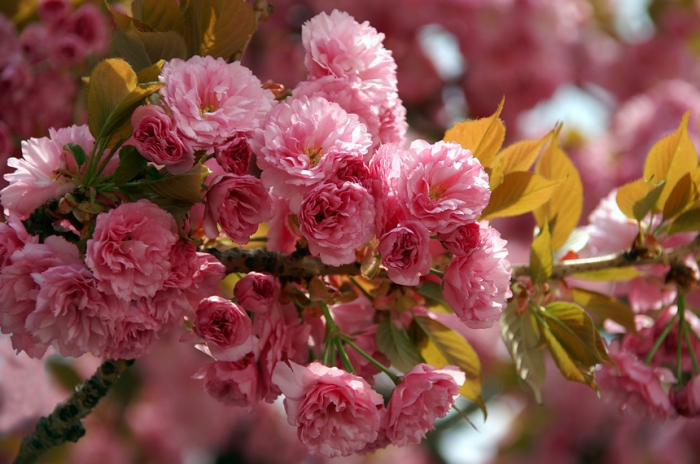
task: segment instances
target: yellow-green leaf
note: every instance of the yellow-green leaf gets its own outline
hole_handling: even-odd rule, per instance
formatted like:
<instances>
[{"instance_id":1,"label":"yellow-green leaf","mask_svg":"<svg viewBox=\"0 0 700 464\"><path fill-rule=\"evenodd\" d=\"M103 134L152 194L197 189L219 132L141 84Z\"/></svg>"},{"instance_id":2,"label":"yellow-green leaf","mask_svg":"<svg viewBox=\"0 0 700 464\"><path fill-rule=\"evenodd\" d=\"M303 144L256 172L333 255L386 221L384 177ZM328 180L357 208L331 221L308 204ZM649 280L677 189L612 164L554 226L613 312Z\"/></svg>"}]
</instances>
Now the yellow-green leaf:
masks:
<instances>
[{"instance_id":1,"label":"yellow-green leaf","mask_svg":"<svg viewBox=\"0 0 700 464\"><path fill-rule=\"evenodd\" d=\"M564 377L570 380L586 384L598 391L594 378L595 367L585 367L576 362L572 358L546 325L538 318L538 324L542 337L550 352L555 363Z\"/></svg>"},{"instance_id":2,"label":"yellow-green leaf","mask_svg":"<svg viewBox=\"0 0 700 464\"><path fill-rule=\"evenodd\" d=\"M664 205L672 190L680 178L687 173L695 170L698 165L697 153L689 136L687 126L690 112L686 112L676 132L658 141L649 152L646 159L644 169L644 178L656 184L662 180L666 181L661 193L654 205L654 211L658 212L663 210Z\"/></svg>"},{"instance_id":3,"label":"yellow-green leaf","mask_svg":"<svg viewBox=\"0 0 700 464\"><path fill-rule=\"evenodd\" d=\"M162 32L148 32L140 31L133 27L126 30L115 30L112 35L115 45L122 56L132 65L135 70L140 71L148 68L156 64L161 60L168 61L175 58L187 59L187 49L184 39L177 33L172 31Z\"/></svg>"},{"instance_id":4,"label":"yellow-green leaf","mask_svg":"<svg viewBox=\"0 0 700 464\"><path fill-rule=\"evenodd\" d=\"M663 217L665 220L669 220L684 210L693 201L693 182L690 171L681 177L673 188L664 205L663 206Z\"/></svg>"},{"instance_id":5,"label":"yellow-green leaf","mask_svg":"<svg viewBox=\"0 0 700 464\"><path fill-rule=\"evenodd\" d=\"M516 171L505 175L503 182L493 191L488 205L482 214L482 219L490 219L498 217L514 216L530 212L548 201L559 184L559 181L550 181L534 173L523 171Z\"/></svg>"},{"instance_id":6,"label":"yellow-green leaf","mask_svg":"<svg viewBox=\"0 0 700 464\"><path fill-rule=\"evenodd\" d=\"M460 388L460 393L479 407L486 417L486 406L482 397L482 377L480 361L477 354L468 342L458 333L438 322L427 317L419 316L414 319L419 329L416 339L416 346L425 362L438 368L448 365L454 365L460 368L466 375L465 384Z\"/></svg>"},{"instance_id":7,"label":"yellow-green leaf","mask_svg":"<svg viewBox=\"0 0 700 464\"><path fill-rule=\"evenodd\" d=\"M190 55L208 55L228 59L242 49L256 28L255 13L251 5L242 0L200 0L195 2L190 2L184 14L185 18L185 34Z\"/></svg>"},{"instance_id":8,"label":"yellow-green leaf","mask_svg":"<svg viewBox=\"0 0 700 464\"><path fill-rule=\"evenodd\" d=\"M694 208L685 212L676 218L671 224L667 233L670 235L682 232L696 231L700 231L700 208Z\"/></svg>"},{"instance_id":9,"label":"yellow-green leaf","mask_svg":"<svg viewBox=\"0 0 700 464\"><path fill-rule=\"evenodd\" d=\"M552 196L549 201L534 211L538 227L543 228L545 217L549 222L549 226L552 239L552 249L556 250L563 246L569 236L578 224L583 206L583 188L581 179L577 169L559 145L556 136L556 130L550 134L550 143L545 149L535 169L536 173L549 180L562 182L557 190L562 193Z\"/></svg>"},{"instance_id":10,"label":"yellow-green leaf","mask_svg":"<svg viewBox=\"0 0 700 464\"><path fill-rule=\"evenodd\" d=\"M664 186L663 180L660 184L651 183L643 179L638 179L619 188L616 198L619 209L629 218L641 221L654 206L662 193Z\"/></svg>"},{"instance_id":11,"label":"yellow-green leaf","mask_svg":"<svg viewBox=\"0 0 700 464\"><path fill-rule=\"evenodd\" d=\"M589 315L577 304L565 302L553 302L546 306L542 313L551 332L573 360L586 367L593 367L604 361L598 350L596 339L596 329Z\"/></svg>"},{"instance_id":12,"label":"yellow-green leaf","mask_svg":"<svg viewBox=\"0 0 700 464\"><path fill-rule=\"evenodd\" d=\"M383 353L395 368L405 373L418 364L423 363L424 361L413 342L404 332L398 329L390 319L386 319L377 326L376 337L377 347L381 353Z\"/></svg>"},{"instance_id":13,"label":"yellow-green leaf","mask_svg":"<svg viewBox=\"0 0 700 464\"><path fill-rule=\"evenodd\" d=\"M152 29L136 19L129 16L114 9L108 0L104 0L106 7L112 16L113 19L118 30L126 30L133 26L139 30L144 31L149 31Z\"/></svg>"},{"instance_id":14,"label":"yellow-green leaf","mask_svg":"<svg viewBox=\"0 0 700 464\"><path fill-rule=\"evenodd\" d=\"M530 275L533 283L544 283L551 277L553 268L553 262L552 243L548 223L545 222L544 227L535 239L532 244L530 256Z\"/></svg>"},{"instance_id":15,"label":"yellow-green leaf","mask_svg":"<svg viewBox=\"0 0 700 464\"><path fill-rule=\"evenodd\" d=\"M457 123L446 132L443 140L447 142L455 142L461 145L463 148L471 150L473 156L477 158L484 167L491 167L495 157L502 145L505 137L505 125L499 117L503 107L505 99L502 99L496 112L488 117L475 120L470 120Z\"/></svg>"},{"instance_id":16,"label":"yellow-green leaf","mask_svg":"<svg viewBox=\"0 0 700 464\"><path fill-rule=\"evenodd\" d=\"M114 58L102 61L95 66L90 76L87 95L88 125L92 135L97 138L107 125L113 113L132 91L136 90L138 82L136 74L130 66L122 59Z\"/></svg>"},{"instance_id":17,"label":"yellow-green leaf","mask_svg":"<svg viewBox=\"0 0 700 464\"><path fill-rule=\"evenodd\" d=\"M538 403L542 403L541 390L543 386L546 374L546 368L542 350L538 348L540 336L535 320L529 312L519 315L516 311L515 305L511 303L502 314L500 321L501 335L515 364L517 374L532 390Z\"/></svg>"},{"instance_id":18,"label":"yellow-green leaf","mask_svg":"<svg viewBox=\"0 0 700 464\"><path fill-rule=\"evenodd\" d=\"M158 81L161 70L165 60L159 60L159 61L148 67L140 70L137 74L137 79L140 84L144 84Z\"/></svg>"},{"instance_id":19,"label":"yellow-green leaf","mask_svg":"<svg viewBox=\"0 0 700 464\"><path fill-rule=\"evenodd\" d=\"M580 288L571 288L573 301L603 319L609 319L619 324L627 329L627 331L632 333L636 332L634 314L629 306L625 304L616 298L593 291Z\"/></svg>"},{"instance_id":20,"label":"yellow-green leaf","mask_svg":"<svg viewBox=\"0 0 700 464\"><path fill-rule=\"evenodd\" d=\"M145 24L153 30L162 32L171 31L182 33L183 29L183 19L180 10L179 2L176 0L136 0L131 4L132 17L138 20Z\"/></svg>"},{"instance_id":21,"label":"yellow-green leaf","mask_svg":"<svg viewBox=\"0 0 700 464\"><path fill-rule=\"evenodd\" d=\"M209 172L208 168L200 164L196 164L191 170L184 174L176 176L167 176L161 179L140 185L139 188L164 198L178 200L186 203L193 204L199 202L202 198L202 184Z\"/></svg>"},{"instance_id":22,"label":"yellow-green leaf","mask_svg":"<svg viewBox=\"0 0 700 464\"><path fill-rule=\"evenodd\" d=\"M595 281L612 282L627 281L642 276L642 275L637 269L632 266L608 269L603 269L577 273L570 277L586 280Z\"/></svg>"},{"instance_id":23,"label":"yellow-green leaf","mask_svg":"<svg viewBox=\"0 0 700 464\"><path fill-rule=\"evenodd\" d=\"M510 145L504 149L496 156L490 178L490 186L492 190L502 183L504 175L516 171L527 171L531 167L544 145L549 139L550 135L548 134L537 140L529 140L517 142Z\"/></svg>"},{"instance_id":24,"label":"yellow-green leaf","mask_svg":"<svg viewBox=\"0 0 700 464\"><path fill-rule=\"evenodd\" d=\"M114 173L114 183L118 186L123 186L134 178L140 173L146 169L148 163L133 145L126 145L119 150L119 164Z\"/></svg>"}]
</instances>

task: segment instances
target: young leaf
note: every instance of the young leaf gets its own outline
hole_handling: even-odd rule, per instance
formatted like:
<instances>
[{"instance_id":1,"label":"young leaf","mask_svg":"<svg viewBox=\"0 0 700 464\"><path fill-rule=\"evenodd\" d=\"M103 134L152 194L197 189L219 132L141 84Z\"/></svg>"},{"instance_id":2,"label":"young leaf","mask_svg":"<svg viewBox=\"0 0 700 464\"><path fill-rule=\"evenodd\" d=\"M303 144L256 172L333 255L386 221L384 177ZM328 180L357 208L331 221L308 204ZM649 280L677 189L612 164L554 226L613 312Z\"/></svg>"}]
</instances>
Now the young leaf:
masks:
<instances>
[{"instance_id":1,"label":"young leaf","mask_svg":"<svg viewBox=\"0 0 700 464\"><path fill-rule=\"evenodd\" d=\"M616 199L619 208L629 218L641 221L654 206L663 191L664 185L663 181L659 184L648 182L644 179L638 179L619 188Z\"/></svg>"},{"instance_id":2,"label":"young leaf","mask_svg":"<svg viewBox=\"0 0 700 464\"><path fill-rule=\"evenodd\" d=\"M501 335L515 364L516 370L519 376L532 390L538 403L542 403L541 390L543 386L546 374L546 368L542 350L538 349L539 334L534 317L528 312L520 316L516 311L514 304L509 304L502 314L500 321Z\"/></svg>"},{"instance_id":3,"label":"young leaf","mask_svg":"<svg viewBox=\"0 0 700 464\"><path fill-rule=\"evenodd\" d=\"M548 201L559 184L559 181L550 181L534 173L521 171L505 174L503 182L493 191L488 205L482 214L482 219L491 219L497 217L515 216L532 211Z\"/></svg>"},{"instance_id":4,"label":"young leaf","mask_svg":"<svg viewBox=\"0 0 700 464\"><path fill-rule=\"evenodd\" d=\"M164 32L171 31L182 33L183 29L183 19L180 11L179 2L176 0L136 0L131 4L132 16L148 26L154 31Z\"/></svg>"},{"instance_id":5,"label":"young leaf","mask_svg":"<svg viewBox=\"0 0 700 464\"><path fill-rule=\"evenodd\" d=\"M693 192L693 183L690 171L689 172L681 177L671 191L671 192L663 206L663 217L665 221L671 219L685 209L692 202Z\"/></svg>"},{"instance_id":6,"label":"young leaf","mask_svg":"<svg viewBox=\"0 0 700 464\"><path fill-rule=\"evenodd\" d=\"M553 195L549 201L534 211L538 227L543 229L544 221L548 219L552 242L552 249L556 250L563 246L569 236L578 224L583 206L583 188L581 179L577 169L559 146L555 130L550 135L550 143L545 149L536 167L535 172L548 180L561 182L558 190L561 194Z\"/></svg>"},{"instance_id":7,"label":"young leaf","mask_svg":"<svg viewBox=\"0 0 700 464\"><path fill-rule=\"evenodd\" d=\"M114 174L114 183L118 186L123 186L134 178L145 169L147 165L147 161L137 150L133 145L126 145L120 149L119 154L120 162Z\"/></svg>"},{"instance_id":8,"label":"young leaf","mask_svg":"<svg viewBox=\"0 0 700 464\"><path fill-rule=\"evenodd\" d=\"M554 361L557 366L564 377L570 380L586 384L596 390L598 389L594 379L595 366L589 367L583 366L575 361L552 333L547 325L540 319L538 319L538 324L542 338L548 347Z\"/></svg>"},{"instance_id":9,"label":"young leaf","mask_svg":"<svg viewBox=\"0 0 700 464\"><path fill-rule=\"evenodd\" d=\"M185 35L190 55L210 55L216 58L220 57L227 59L243 48L256 27L255 16L253 8L243 0L200 0L196 2L190 2L184 14L185 20Z\"/></svg>"},{"instance_id":10,"label":"young leaf","mask_svg":"<svg viewBox=\"0 0 700 464\"><path fill-rule=\"evenodd\" d=\"M377 348L383 353L395 368L405 373L412 369L415 365L425 362L414 344L405 333L399 330L390 319L386 319L378 325L376 333Z\"/></svg>"},{"instance_id":11,"label":"young leaf","mask_svg":"<svg viewBox=\"0 0 700 464\"><path fill-rule=\"evenodd\" d=\"M581 307L574 303L562 302L553 302L548 305L541 314L546 320L548 328L570 357L578 363L586 367L593 367L604 361L598 350L596 342L596 329L590 317Z\"/></svg>"},{"instance_id":12,"label":"young leaf","mask_svg":"<svg viewBox=\"0 0 700 464\"><path fill-rule=\"evenodd\" d=\"M695 170L698 165L698 158L693 144L689 137L687 125L690 112L686 112L676 132L658 141L649 152L646 159L644 169L644 178L656 184L662 180L666 182L654 205L654 212L662 211L665 203L679 179L684 175Z\"/></svg>"},{"instance_id":13,"label":"young leaf","mask_svg":"<svg viewBox=\"0 0 700 464\"><path fill-rule=\"evenodd\" d=\"M632 333L636 332L634 314L628 305L625 304L616 298L589 290L578 288L571 288L572 298L575 303L594 313L602 319L609 319L619 324Z\"/></svg>"},{"instance_id":14,"label":"young leaf","mask_svg":"<svg viewBox=\"0 0 700 464\"><path fill-rule=\"evenodd\" d=\"M700 231L700 208L695 208L685 212L676 218L671 224L667 233L670 235L682 232L696 231Z\"/></svg>"},{"instance_id":15,"label":"young leaf","mask_svg":"<svg viewBox=\"0 0 700 464\"><path fill-rule=\"evenodd\" d=\"M159 61L148 67L141 70L137 72L137 79L140 84L144 84L158 81L163 65L165 61L160 59Z\"/></svg>"},{"instance_id":16,"label":"young leaf","mask_svg":"<svg viewBox=\"0 0 700 464\"><path fill-rule=\"evenodd\" d=\"M200 164L196 164L191 170L184 174L176 176L168 176L156 181L141 184L138 188L164 198L178 200L190 204L194 204L200 201L202 197L202 184L209 172L208 168Z\"/></svg>"},{"instance_id":17,"label":"young leaf","mask_svg":"<svg viewBox=\"0 0 700 464\"><path fill-rule=\"evenodd\" d=\"M108 0L104 0L106 7L110 13L118 30L125 30L129 29L132 25L139 30L144 31L150 31L151 28L137 20L138 19L133 18L114 9Z\"/></svg>"},{"instance_id":18,"label":"young leaf","mask_svg":"<svg viewBox=\"0 0 700 464\"><path fill-rule=\"evenodd\" d=\"M548 222L545 222L544 227L535 239L532 244L530 256L530 275L533 283L545 283L551 276L553 268L553 260L551 236L549 230Z\"/></svg>"},{"instance_id":19,"label":"young leaf","mask_svg":"<svg viewBox=\"0 0 700 464\"><path fill-rule=\"evenodd\" d=\"M447 142L455 142L461 145L463 148L471 150L473 156L477 158L484 167L492 167L493 162L496 155L503 143L505 136L505 126L499 117L503 107L505 99L502 99L495 113L489 117L480 119L460 122L456 124L446 132L443 140Z\"/></svg>"},{"instance_id":20,"label":"young leaf","mask_svg":"<svg viewBox=\"0 0 700 464\"><path fill-rule=\"evenodd\" d=\"M414 319L418 328L416 339L416 347L426 363L439 368L448 365L458 366L466 375L466 380L459 392L479 407L486 417L486 406L482 397L482 378L480 361L475 351L463 337L453 330L434 320L427 317L419 316Z\"/></svg>"},{"instance_id":21,"label":"young leaf","mask_svg":"<svg viewBox=\"0 0 700 464\"><path fill-rule=\"evenodd\" d=\"M549 139L551 135L548 134L537 140L529 140L517 142L510 145L504 149L496 156L490 178L490 186L492 190L502 183L504 175L517 171L527 171L531 167L544 145Z\"/></svg>"},{"instance_id":22,"label":"young leaf","mask_svg":"<svg viewBox=\"0 0 700 464\"><path fill-rule=\"evenodd\" d=\"M76 144L71 143L64 145L64 150L68 151L72 156L75 160L78 166L82 166L85 162L87 157L82 147Z\"/></svg>"},{"instance_id":23,"label":"young leaf","mask_svg":"<svg viewBox=\"0 0 700 464\"><path fill-rule=\"evenodd\" d=\"M157 63L161 60L168 61L174 58L187 59L187 50L184 39L180 35L173 31L161 32L144 32L132 27L126 30L117 30L113 31L113 40L118 50L126 60L135 70L140 71Z\"/></svg>"},{"instance_id":24,"label":"young leaf","mask_svg":"<svg viewBox=\"0 0 700 464\"><path fill-rule=\"evenodd\" d=\"M449 306L446 301L443 294L442 290L441 285L435 282L425 281L420 284L417 290L419 294L432 302L445 306Z\"/></svg>"}]
</instances>

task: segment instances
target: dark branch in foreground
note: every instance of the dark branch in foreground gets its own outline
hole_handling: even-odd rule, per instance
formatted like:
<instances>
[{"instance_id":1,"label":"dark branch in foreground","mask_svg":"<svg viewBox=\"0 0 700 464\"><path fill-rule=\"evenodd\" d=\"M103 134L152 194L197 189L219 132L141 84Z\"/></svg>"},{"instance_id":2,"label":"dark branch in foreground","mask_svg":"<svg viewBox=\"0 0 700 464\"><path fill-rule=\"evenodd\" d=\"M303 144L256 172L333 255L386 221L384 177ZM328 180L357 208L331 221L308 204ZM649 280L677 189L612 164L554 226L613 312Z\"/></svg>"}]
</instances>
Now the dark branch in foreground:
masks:
<instances>
[{"instance_id":1,"label":"dark branch in foreground","mask_svg":"<svg viewBox=\"0 0 700 464\"><path fill-rule=\"evenodd\" d=\"M75 442L85 434L84 428L81 419L88 415L101 399L116 382L124 370L135 362L132 360L105 360L94 375L76 389L75 393L66 401L58 404L52 413L47 417L40 417L34 432L23 439L14 464L28 464L35 463L40 456L50 448L61 445L67 441Z\"/></svg>"}]
</instances>

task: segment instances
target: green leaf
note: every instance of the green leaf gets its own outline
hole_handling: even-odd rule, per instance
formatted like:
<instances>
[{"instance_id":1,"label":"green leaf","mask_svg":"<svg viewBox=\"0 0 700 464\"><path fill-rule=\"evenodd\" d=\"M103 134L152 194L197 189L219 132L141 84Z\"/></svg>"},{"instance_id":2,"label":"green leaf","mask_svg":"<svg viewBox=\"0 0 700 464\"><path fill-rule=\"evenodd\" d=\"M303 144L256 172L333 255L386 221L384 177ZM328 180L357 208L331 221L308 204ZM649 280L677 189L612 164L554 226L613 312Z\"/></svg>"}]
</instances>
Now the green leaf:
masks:
<instances>
[{"instance_id":1,"label":"green leaf","mask_svg":"<svg viewBox=\"0 0 700 464\"><path fill-rule=\"evenodd\" d=\"M575 361L549 329L549 327L540 319L538 319L538 324L542 337L550 352L555 363L564 377L570 380L586 384L598 391L594 378L595 367L589 367L583 366Z\"/></svg>"},{"instance_id":2,"label":"green leaf","mask_svg":"<svg viewBox=\"0 0 700 464\"><path fill-rule=\"evenodd\" d=\"M464 148L471 150L473 156L477 158L484 167L491 167L495 157L502 145L505 137L505 126L503 122L499 117L504 105L505 98L503 98L496 112L489 117L475 120L464 121L457 123L445 133L443 140L447 142L456 142Z\"/></svg>"},{"instance_id":3,"label":"green leaf","mask_svg":"<svg viewBox=\"0 0 700 464\"><path fill-rule=\"evenodd\" d=\"M155 31L163 32L170 31L183 32L183 20L178 1L174 0L136 0L131 4L132 16L146 25Z\"/></svg>"},{"instance_id":4,"label":"green leaf","mask_svg":"<svg viewBox=\"0 0 700 464\"><path fill-rule=\"evenodd\" d=\"M612 282L627 281L642 276L642 274L634 266L629 266L625 267L604 269L577 273L570 276L574 278L593 281Z\"/></svg>"},{"instance_id":5,"label":"green leaf","mask_svg":"<svg viewBox=\"0 0 700 464\"><path fill-rule=\"evenodd\" d=\"M184 174L176 176L166 176L159 180L153 181L146 183L140 184L139 188L157 195L163 198L178 200L191 204L199 203L202 198L202 184L209 172L208 168L200 164L196 164L191 170Z\"/></svg>"},{"instance_id":6,"label":"green leaf","mask_svg":"<svg viewBox=\"0 0 700 464\"><path fill-rule=\"evenodd\" d=\"M551 277L553 269L553 258L551 237L549 230L548 222L545 222L544 227L535 239L532 244L530 256L530 275L533 283L537 284L546 282Z\"/></svg>"},{"instance_id":7,"label":"green leaf","mask_svg":"<svg viewBox=\"0 0 700 464\"><path fill-rule=\"evenodd\" d=\"M112 17L118 30L126 30L130 28L130 27L134 27L142 31L149 31L152 29L136 19L129 16L114 9L108 0L103 0L106 7L112 16Z\"/></svg>"},{"instance_id":8,"label":"green leaf","mask_svg":"<svg viewBox=\"0 0 700 464\"><path fill-rule=\"evenodd\" d=\"M424 297L432 303L437 304L443 305L449 307L449 306L444 297L440 283L425 281L419 285L417 289L419 294Z\"/></svg>"},{"instance_id":9,"label":"green leaf","mask_svg":"<svg viewBox=\"0 0 700 464\"><path fill-rule=\"evenodd\" d=\"M572 359L586 367L593 367L605 361L597 349L596 336L597 331L589 315L577 304L565 302L553 302L546 306L542 312L550 331Z\"/></svg>"},{"instance_id":10,"label":"green leaf","mask_svg":"<svg viewBox=\"0 0 700 464\"><path fill-rule=\"evenodd\" d=\"M687 127L690 114L689 110L684 116L676 132L658 141L649 152L645 161L644 172L644 178L657 184L662 180L666 181L654 205L654 212L661 212L666 202L678 180L687 173L694 171L698 165L698 157L693 144L689 136Z\"/></svg>"},{"instance_id":11,"label":"green leaf","mask_svg":"<svg viewBox=\"0 0 700 464\"><path fill-rule=\"evenodd\" d=\"M76 371L73 366L57 355L55 355L48 358L45 363L45 368L60 385L69 391L74 391L75 387L81 384L84 381Z\"/></svg>"},{"instance_id":12,"label":"green leaf","mask_svg":"<svg viewBox=\"0 0 700 464\"><path fill-rule=\"evenodd\" d=\"M671 191L671 192L663 206L663 216L664 220L669 220L684 210L693 201L693 181L690 171L681 177Z\"/></svg>"},{"instance_id":13,"label":"green leaf","mask_svg":"<svg viewBox=\"0 0 700 464\"><path fill-rule=\"evenodd\" d=\"M126 30L115 30L112 34L114 43L119 52L136 71L141 71L156 64L161 60L168 61L175 58L187 59L187 48L184 39L174 31L160 32L144 32L132 27Z\"/></svg>"},{"instance_id":14,"label":"green leaf","mask_svg":"<svg viewBox=\"0 0 700 464\"><path fill-rule=\"evenodd\" d=\"M559 184L559 181L550 181L534 173L521 171L517 171L505 175L502 183L493 191L488 205L482 214L482 219L490 219L498 217L514 216L530 212L548 201Z\"/></svg>"},{"instance_id":15,"label":"green leaf","mask_svg":"<svg viewBox=\"0 0 700 464\"><path fill-rule=\"evenodd\" d=\"M644 179L638 179L619 188L616 199L619 209L628 217L640 221L650 212L659 198L664 188L664 182L659 183L654 183L648 182Z\"/></svg>"},{"instance_id":16,"label":"green leaf","mask_svg":"<svg viewBox=\"0 0 700 464\"><path fill-rule=\"evenodd\" d=\"M68 151L72 155L76 162L78 166L82 166L85 162L87 157L82 147L76 144L71 143L64 145L64 150Z\"/></svg>"},{"instance_id":17,"label":"green leaf","mask_svg":"<svg viewBox=\"0 0 700 464\"><path fill-rule=\"evenodd\" d=\"M114 183L118 186L123 186L133 179L147 167L147 161L138 151L133 145L126 145L120 149L119 154L120 162L114 174Z\"/></svg>"},{"instance_id":18,"label":"green leaf","mask_svg":"<svg viewBox=\"0 0 700 464\"><path fill-rule=\"evenodd\" d=\"M157 82L162 69L162 67L165 62L164 60L159 60L159 61L148 67L141 70L137 72L137 79L140 84L145 84L153 82Z\"/></svg>"},{"instance_id":19,"label":"green leaf","mask_svg":"<svg viewBox=\"0 0 700 464\"><path fill-rule=\"evenodd\" d=\"M458 333L438 322L427 317L419 316L414 319L418 329L416 337L416 347L426 363L439 368L449 365L458 366L466 374L466 380L459 392L479 407L486 417L487 413L485 404L482 397L482 377L480 361L477 354L468 342Z\"/></svg>"},{"instance_id":20,"label":"green leaf","mask_svg":"<svg viewBox=\"0 0 700 464\"><path fill-rule=\"evenodd\" d=\"M256 28L255 14L253 8L243 0L200 0L195 2L190 2L184 13L185 23L185 34L189 55L209 55L216 58L221 57L227 60L242 49Z\"/></svg>"},{"instance_id":21,"label":"green leaf","mask_svg":"<svg viewBox=\"0 0 700 464\"><path fill-rule=\"evenodd\" d=\"M425 362L414 344L404 332L398 329L390 319L386 319L378 325L376 336L376 340L379 351L384 354L391 363L391 365L400 371L406 373L416 365Z\"/></svg>"},{"instance_id":22,"label":"green leaf","mask_svg":"<svg viewBox=\"0 0 700 464\"><path fill-rule=\"evenodd\" d=\"M532 390L538 403L542 403L541 391L543 386L546 374L546 369L543 352L538 346L540 337L535 318L527 311L520 316L517 312L514 303L510 303L502 315L500 321L501 335L515 364L517 374Z\"/></svg>"},{"instance_id":23,"label":"green leaf","mask_svg":"<svg viewBox=\"0 0 700 464\"><path fill-rule=\"evenodd\" d=\"M617 323L626 328L628 332L635 333L636 329L634 315L630 307L614 297L589 290L578 288L571 288L572 296L573 301L586 309L594 313L602 319L609 319Z\"/></svg>"},{"instance_id":24,"label":"green leaf","mask_svg":"<svg viewBox=\"0 0 700 464\"><path fill-rule=\"evenodd\" d=\"M555 131L550 134L551 142L544 151L536 167L535 172L545 178L552 181L561 181L558 190L562 194L554 195L545 204L538 208L534 212L538 227L542 229L546 219L549 223L549 227L552 239L552 249L557 250L563 246L572 232L578 224L583 209L583 188L581 179L577 169L559 145Z\"/></svg>"},{"instance_id":25,"label":"green leaf","mask_svg":"<svg viewBox=\"0 0 700 464\"><path fill-rule=\"evenodd\" d=\"M682 232L696 231L700 231L700 208L695 208L685 212L676 218L671 224L669 228L668 235L670 235Z\"/></svg>"}]
</instances>

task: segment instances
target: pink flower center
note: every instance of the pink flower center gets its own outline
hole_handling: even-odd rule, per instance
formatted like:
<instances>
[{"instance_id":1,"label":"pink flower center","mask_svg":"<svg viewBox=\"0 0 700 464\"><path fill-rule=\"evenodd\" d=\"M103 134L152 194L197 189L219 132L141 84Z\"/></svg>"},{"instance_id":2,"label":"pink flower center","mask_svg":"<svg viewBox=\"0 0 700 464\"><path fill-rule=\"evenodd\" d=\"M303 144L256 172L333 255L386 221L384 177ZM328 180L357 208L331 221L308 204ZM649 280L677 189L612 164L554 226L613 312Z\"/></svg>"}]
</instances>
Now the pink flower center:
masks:
<instances>
[{"instance_id":1,"label":"pink flower center","mask_svg":"<svg viewBox=\"0 0 700 464\"><path fill-rule=\"evenodd\" d=\"M319 163L323 155L322 149L323 148L317 145L312 146L304 148L304 153L308 156L311 167L316 167Z\"/></svg>"},{"instance_id":2,"label":"pink flower center","mask_svg":"<svg viewBox=\"0 0 700 464\"><path fill-rule=\"evenodd\" d=\"M437 186L431 186L429 190L429 198L432 200L437 200L441 199L441 198L447 190L447 188L439 185Z\"/></svg>"}]
</instances>

